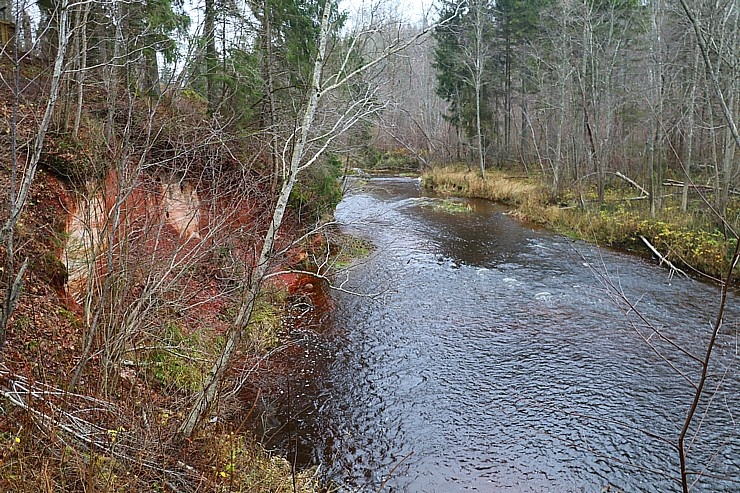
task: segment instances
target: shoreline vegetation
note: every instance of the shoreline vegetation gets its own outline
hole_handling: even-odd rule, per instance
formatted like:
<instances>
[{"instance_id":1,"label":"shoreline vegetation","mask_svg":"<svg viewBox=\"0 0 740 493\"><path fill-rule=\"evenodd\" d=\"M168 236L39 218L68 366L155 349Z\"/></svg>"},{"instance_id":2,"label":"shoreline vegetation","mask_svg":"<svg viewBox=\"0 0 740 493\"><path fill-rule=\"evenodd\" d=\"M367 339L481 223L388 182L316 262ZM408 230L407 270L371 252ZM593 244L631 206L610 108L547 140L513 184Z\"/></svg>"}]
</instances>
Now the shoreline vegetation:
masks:
<instances>
[{"instance_id":1,"label":"shoreline vegetation","mask_svg":"<svg viewBox=\"0 0 740 493\"><path fill-rule=\"evenodd\" d=\"M736 240L728 236L708 218L689 213L682 213L678 207L668 203L656 217L650 218L643 201L636 198L630 184L616 182L606 190L606 200L600 209L589 199L595 199L596 190L585 189L578 194L571 192L562 196L555 204L551 201L548 186L536 176L513 175L499 170L487 170L484 177L477 171L471 171L464 164L430 169L422 173L422 186L441 195L487 199L513 207L512 215L520 219L540 225L566 236L642 255L662 255L660 261L672 270L672 274L681 269L696 276L716 281L726 272ZM646 242L653 246L656 252L651 251Z\"/></svg>"}]
</instances>

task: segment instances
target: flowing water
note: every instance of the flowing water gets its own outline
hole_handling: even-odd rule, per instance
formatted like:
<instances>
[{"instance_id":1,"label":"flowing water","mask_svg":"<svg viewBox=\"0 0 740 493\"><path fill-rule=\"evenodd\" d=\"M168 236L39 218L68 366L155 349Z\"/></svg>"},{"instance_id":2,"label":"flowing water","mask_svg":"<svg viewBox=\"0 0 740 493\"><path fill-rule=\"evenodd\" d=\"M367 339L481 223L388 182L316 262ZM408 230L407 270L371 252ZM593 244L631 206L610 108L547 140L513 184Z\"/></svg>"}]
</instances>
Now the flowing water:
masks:
<instances>
[{"instance_id":1,"label":"flowing water","mask_svg":"<svg viewBox=\"0 0 740 493\"><path fill-rule=\"evenodd\" d=\"M345 288L376 296L335 295L336 306L329 335L336 353L327 369L312 418L319 444L312 453L328 475L351 491L436 492L520 492L679 491L677 454L674 444L692 396L692 388L679 372L694 380L699 368L686 352L702 357L719 301L717 286L674 277L653 262L575 242L527 227L507 216L504 208L484 201L460 201L469 212L450 212L439 200L423 198L416 179L380 178L368 181L346 195L335 214L347 232L373 240L378 250L355 267ZM704 473L695 491L740 491L740 437L736 423L740 406L737 296L731 296L706 395L690 435L689 468Z\"/></svg>"}]
</instances>

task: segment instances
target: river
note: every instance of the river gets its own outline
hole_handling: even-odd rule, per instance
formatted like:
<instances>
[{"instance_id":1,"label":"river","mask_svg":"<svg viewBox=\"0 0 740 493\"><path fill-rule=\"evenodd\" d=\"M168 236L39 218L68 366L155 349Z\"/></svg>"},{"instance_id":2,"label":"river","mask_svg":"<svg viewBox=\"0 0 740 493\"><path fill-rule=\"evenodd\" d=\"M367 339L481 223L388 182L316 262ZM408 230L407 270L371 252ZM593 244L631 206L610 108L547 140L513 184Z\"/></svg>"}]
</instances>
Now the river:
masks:
<instances>
[{"instance_id":1,"label":"river","mask_svg":"<svg viewBox=\"0 0 740 493\"><path fill-rule=\"evenodd\" d=\"M468 212L449 212L438 200L424 197L416 179L376 178L356 182L335 211L344 231L374 241L376 253L353 267L347 289L373 296L334 293L334 318L326 335L335 353L323 374L321 391L315 394L313 460L322 465L325 476L343 484L346 491L441 492L521 492L680 491L675 443L693 392L681 373L696 380L699 367L685 352L702 357L719 301L719 289L714 285L676 277L655 262L577 242L524 225L508 216L505 208L482 200L459 201ZM690 436L689 469L702 472L694 491L740 491L740 437L735 420L740 419L740 379L738 375L738 297L732 295L713 363L707 393Z\"/></svg>"}]
</instances>

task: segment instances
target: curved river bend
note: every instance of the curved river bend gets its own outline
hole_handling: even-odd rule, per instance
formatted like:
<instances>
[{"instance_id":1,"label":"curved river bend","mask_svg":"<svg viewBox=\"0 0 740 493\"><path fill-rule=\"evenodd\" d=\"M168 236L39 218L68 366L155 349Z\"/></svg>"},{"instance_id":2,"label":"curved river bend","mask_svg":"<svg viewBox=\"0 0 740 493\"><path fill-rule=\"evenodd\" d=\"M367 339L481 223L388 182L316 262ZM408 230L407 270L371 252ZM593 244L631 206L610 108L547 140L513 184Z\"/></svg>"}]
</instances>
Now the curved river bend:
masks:
<instances>
[{"instance_id":1,"label":"curved river bend","mask_svg":"<svg viewBox=\"0 0 740 493\"><path fill-rule=\"evenodd\" d=\"M470 213L449 213L422 196L416 179L373 179L345 196L335 214L347 232L373 240L378 251L353 269L350 289L383 294L373 299L338 293L337 308L330 334L338 353L329 368L316 425L323 442L314 452L329 476L353 491L423 492L498 491L527 492L678 491L675 441L691 397L691 387L674 368L696 379L698 366L686 355L660 338L606 288L605 277L635 305L640 315L681 347L702 356L718 302L718 288L695 281L668 277L668 271L645 261L529 229L508 217L501 207L484 201L462 201ZM740 410L737 296L731 296L709 383L711 398L703 401L689 455L691 469L705 472L695 491L740 491L740 438L736 424Z\"/></svg>"}]
</instances>

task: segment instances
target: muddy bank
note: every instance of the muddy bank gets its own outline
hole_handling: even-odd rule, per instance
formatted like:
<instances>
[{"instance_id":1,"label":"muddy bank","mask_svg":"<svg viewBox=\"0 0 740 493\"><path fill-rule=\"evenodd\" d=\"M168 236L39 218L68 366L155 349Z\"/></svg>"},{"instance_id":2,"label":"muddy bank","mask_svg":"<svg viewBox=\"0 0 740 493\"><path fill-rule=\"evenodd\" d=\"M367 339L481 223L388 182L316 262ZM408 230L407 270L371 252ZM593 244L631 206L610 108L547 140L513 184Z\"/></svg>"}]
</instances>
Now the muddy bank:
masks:
<instances>
[{"instance_id":1,"label":"muddy bank","mask_svg":"<svg viewBox=\"0 0 740 493\"><path fill-rule=\"evenodd\" d=\"M250 358L241 365L240 376L239 397L244 415L235 417L246 422L266 449L286 458L298 470L317 465L317 459L313 451L317 443L322 441L316 418L327 395L320 385L333 358L334 348L325 332L332 314L333 305L328 293L329 287L325 281L306 275L281 276L281 281L286 283L288 289L287 308L282 320L282 329L279 335L279 345L263 356Z\"/></svg>"}]
</instances>

